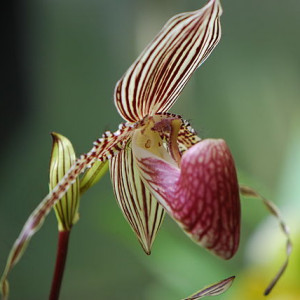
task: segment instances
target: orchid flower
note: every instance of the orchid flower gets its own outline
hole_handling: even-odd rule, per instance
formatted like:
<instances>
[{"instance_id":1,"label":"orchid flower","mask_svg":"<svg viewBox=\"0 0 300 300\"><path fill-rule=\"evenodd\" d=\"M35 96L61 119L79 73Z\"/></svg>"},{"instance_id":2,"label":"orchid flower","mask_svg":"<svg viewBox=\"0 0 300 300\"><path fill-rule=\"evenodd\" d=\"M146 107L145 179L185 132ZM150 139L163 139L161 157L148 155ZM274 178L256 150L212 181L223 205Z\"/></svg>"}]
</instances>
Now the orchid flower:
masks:
<instances>
[{"instance_id":1,"label":"orchid flower","mask_svg":"<svg viewBox=\"0 0 300 300\"><path fill-rule=\"evenodd\" d=\"M111 177L116 197L124 215L135 232L145 252L149 255L154 240L166 210L194 240L223 258L230 258L237 249L239 234L239 196L234 164L228 149L223 141L206 140L202 142L187 122L177 115L168 114L167 110L174 104L191 75L213 50L219 41L221 33L219 18L222 12L219 1L210 1L205 7L197 11L178 15L171 19L115 86L115 104L121 116L134 126L123 147L110 161ZM212 173L208 176L209 164L218 163L222 170L218 173L217 168L212 167ZM222 173L225 168L229 171L228 175L233 176L231 181L227 181ZM223 193L223 199L219 201L216 193ZM206 157L201 163L199 157ZM211 203L205 203L208 198Z\"/></svg>"},{"instance_id":2,"label":"orchid flower","mask_svg":"<svg viewBox=\"0 0 300 300\"><path fill-rule=\"evenodd\" d=\"M173 218L191 239L221 258L230 259L236 252L239 244L240 226L240 208L239 189L234 161L229 149L224 140L216 139L201 140L189 124L178 115L168 113L193 73L207 58L219 42L221 35L220 18L222 10L219 0L209 0L205 6L198 10L177 15L170 19L118 82L115 87L114 102L119 113L125 120L116 132L106 132L94 144L93 148L87 153L80 156L53 190L45 197L26 222L10 254L2 279L2 285L5 286L7 274L20 258L32 235L39 229L50 210L64 195L80 174L89 168L88 173L97 164L105 163L109 160L110 173L115 195L122 212L136 235L145 252L149 255L156 235L166 212Z\"/></svg>"}]
</instances>

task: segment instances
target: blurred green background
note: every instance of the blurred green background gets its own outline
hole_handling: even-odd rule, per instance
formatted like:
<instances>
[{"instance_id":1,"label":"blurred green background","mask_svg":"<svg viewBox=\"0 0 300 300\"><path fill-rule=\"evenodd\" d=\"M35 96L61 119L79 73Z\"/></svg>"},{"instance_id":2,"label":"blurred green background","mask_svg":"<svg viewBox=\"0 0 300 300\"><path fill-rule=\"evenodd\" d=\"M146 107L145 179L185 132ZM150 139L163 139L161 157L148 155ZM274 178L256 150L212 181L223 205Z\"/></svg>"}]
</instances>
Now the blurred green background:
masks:
<instances>
[{"instance_id":1,"label":"blurred green background","mask_svg":"<svg viewBox=\"0 0 300 300\"><path fill-rule=\"evenodd\" d=\"M55 131L67 136L72 142L78 155L89 150L93 142L106 130L116 130L121 120L113 104L113 86L145 46L172 15L181 12L196 9L204 5L204 0L33 0L16 4L14 8L15 23L10 27L17 40L12 59L18 62L19 69L12 64L9 70L19 79L15 86L13 79L6 87L7 92L1 101L1 125L0 254L0 266L2 271L11 246L26 219L48 190L48 166L51 147L50 131ZM269 298L273 300L300 300L300 101L300 2L296 0L277 1L272 0L222 1L224 12L222 19L223 36L219 45L211 56L195 74L172 110L189 120L202 137L220 137L227 141L235 158L241 182L251 185L278 204L290 226L295 245L289 268ZM157 300L180 299L209 284L232 275L237 275L234 285L226 294L214 299L264 299L262 292L284 260L284 239L275 220L271 218L258 200L242 199L242 232L240 250L232 260L224 262L197 246L184 235L174 222L167 217L156 239L151 256L145 255L116 205L108 175L84 195L81 201L80 220L72 231L67 266L60 299L134 299ZM11 299L47 299L55 260L57 227L53 212L43 227L33 239L23 258L10 275Z\"/></svg>"}]
</instances>

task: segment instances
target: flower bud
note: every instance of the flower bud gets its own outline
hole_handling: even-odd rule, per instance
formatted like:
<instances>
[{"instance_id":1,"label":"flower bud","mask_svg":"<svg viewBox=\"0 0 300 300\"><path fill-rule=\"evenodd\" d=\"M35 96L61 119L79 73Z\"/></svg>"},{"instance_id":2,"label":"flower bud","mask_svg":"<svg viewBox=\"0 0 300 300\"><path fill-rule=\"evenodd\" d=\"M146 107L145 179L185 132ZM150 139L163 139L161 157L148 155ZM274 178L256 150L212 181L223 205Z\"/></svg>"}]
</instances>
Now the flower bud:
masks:
<instances>
[{"instance_id":1,"label":"flower bud","mask_svg":"<svg viewBox=\"0 0 300 300\"><path fill-rule=\"evenodd\" d=\"M109 167L108 161L103 161L105 162L100 161L96 161L92 166L91 168L87 169L80 180L80 196L100 180L107 171L108 171Z\"/></svg>"},{"instance_id":2,"label":"flower bud","mask_svg":"<svg viewBox=\"0 0 300 300\"><path fill-rule=\"evenodd\" d=\"M50 170L49 187L51 191L63 177L70 168L74 163L76 159L75 153L72 145L70 141L65 137L57 133L51 133L53 140L52 150L50 162ZM59 231L71 230L72 225L76 223L79 218L78 210L79 208L79 198L80 194L79 189L79 179L77 178L67 192L59 201L54 207L54 208L58 222L58 227Z\"/></svg>"}]
</instances>

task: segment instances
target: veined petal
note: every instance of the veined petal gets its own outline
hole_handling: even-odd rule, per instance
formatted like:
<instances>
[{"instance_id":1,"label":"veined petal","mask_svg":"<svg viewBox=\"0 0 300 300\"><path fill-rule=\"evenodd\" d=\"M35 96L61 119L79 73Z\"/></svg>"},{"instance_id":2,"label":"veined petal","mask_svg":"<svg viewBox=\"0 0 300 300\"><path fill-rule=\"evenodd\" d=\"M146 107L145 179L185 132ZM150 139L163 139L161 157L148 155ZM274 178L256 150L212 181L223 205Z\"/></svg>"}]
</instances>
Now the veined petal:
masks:
<instances>
[{"instance_id":1,"label":"veined petal","mask_svg":"<svg viewBox=\"0 0 300 300\"><path fill-rule=\"evenodd\" d=\"M207 58L220 40L221 34L221 29L219 20L222 10L219 0L211 0L201 9L196 11L179 14L170 19L151 43L146 48L117 84L115 90L115 104L121 116L126 120L130 122L135 122L148 115L153 115L159 112L165 112L173 105L192 74Z\"/></svg>"},{"instance_id":2,"label":"veined petal","mask_svg":"<svg viewBox=\"0 0 300 300\"><path fill-rule=\"evenodd\" d=\"M236 172L234 162L229 149L223 140L217 140L207 139L198 143L185 152L182 157L180 169L173 164L171 164L143 148L137 146L133 142L133 153L139 167L140 173L146 185L154 196L192 239L217 255L225 259L231 258L235 253L238 247L239 242L240 224L240 209L239 192Z\"/></svg>"},{"instance_id":3,"label":"veined petal","mask_svg":"<svg viewBox=\"0 0 300 300\"><path fill-rule=\"evenodd\" d=\"M119 205L126 219L135 233L142 247L147 254L151 254L151 247L154 241L157 232L163 219L164 213L163 207L161 206L146 188L139 175L139 173L133 159L131 147L131 142L129 142L124 150L123 150L110 161L110 167L111 177L115 195Z\"/></svg>"},{"instance_id":4,"label":"veined petal","mask_svg":"<svg viewBox=\"0 0 300 300\"><path fill-rule=\"evenodd\" d=\"M216 296L222 294L228 290L231 286L235 277L236 276L232 276L223 280L208 286L195 293L187 298L183 299L186 300L196 300L209 296Z\"/></svg>"},{"instance_id":5,"label":"veined petal","mask_svg":"<svg viewBox=\"0 0 300 300\"><path fill-rule=\"evenodd\" d=\"M76 180L80 173L84 172L85 169L93 165L97 161L105 161L118 153L125 145L127 140L132 133L133 130L141 124L120 124L119 130L113 133L107 132L95 142L93 148L87 153L80 156L70 168L65 175L44 199L40 203L31 214L24 225L17 239L14 243L7 260L5 268L0 281L0 286L3 297L3 299L7 299L9 291L7 277L9 273L16 263L19 261L32 237L39 229L43 224L46 217L49 213L54 205L63 197L70 187Z\"/></svg>"}]
</instances>

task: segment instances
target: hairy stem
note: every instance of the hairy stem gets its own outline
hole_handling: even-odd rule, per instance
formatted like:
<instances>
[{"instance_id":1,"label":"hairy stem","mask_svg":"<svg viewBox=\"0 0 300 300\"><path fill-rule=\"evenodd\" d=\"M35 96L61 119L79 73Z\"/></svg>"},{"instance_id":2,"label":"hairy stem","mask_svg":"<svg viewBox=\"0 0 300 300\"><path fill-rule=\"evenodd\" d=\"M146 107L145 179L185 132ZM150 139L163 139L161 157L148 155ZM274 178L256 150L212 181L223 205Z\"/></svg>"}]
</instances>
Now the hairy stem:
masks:
<instances>
[{"instance_id":1,"label":"hairy stem","mask_svg":"<svg viewBox=\"0 0 300 300\"><path fill-rule=\"evenodd\" d=\"M58 300L59 298L60 289L63 277L65 266L67 255L70 232L70 231L67 230L63 231L59 231L58 242L57 252L56 259L56 263L52 281L52 284L49 297L49 300Z\"/></svg>"}]
</instances>

